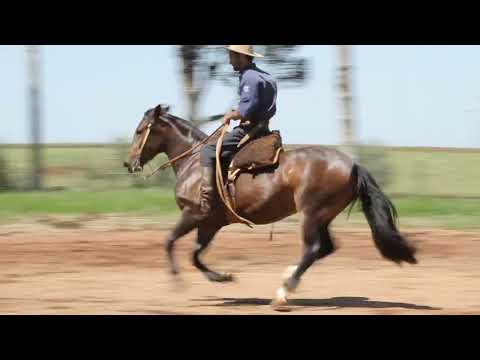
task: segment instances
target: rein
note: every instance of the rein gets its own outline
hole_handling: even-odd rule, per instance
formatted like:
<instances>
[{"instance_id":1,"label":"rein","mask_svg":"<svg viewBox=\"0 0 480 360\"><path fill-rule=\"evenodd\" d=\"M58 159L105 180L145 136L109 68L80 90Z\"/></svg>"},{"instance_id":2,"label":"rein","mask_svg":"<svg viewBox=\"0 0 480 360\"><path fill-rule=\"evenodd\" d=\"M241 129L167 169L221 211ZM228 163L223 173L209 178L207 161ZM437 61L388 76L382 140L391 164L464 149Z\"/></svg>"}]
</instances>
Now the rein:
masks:
<instances>
[{"instance_id":1,"label":"rein","mask_svg":"<svg viewBox=\"0 0 480 360\"><path fill-rule=\"evenodd\" d=\"M224 190L224 184L220 158L222 143L229 126L228 124L221 124L214 132L199 143L190 149L170 160L157 168L148 175L144 176L145 180L149 178L158 172L163 170L171 166L176 162L181 159L192 154L194 150L203 145L213 138L217 133L221 131L221 134L217 142L216 151L216 183L218 192L222 201L234 217L242 223L252 228L255 224L237 214L233 209ZM148 124L146 133L140 148L140 154L142 154L145 145L148 140L154 121L152 121Z\"/></svg>"},{"instance_id":2,"label":"rein","mask_svg":"<svg viewBox=\"0 0 480 360\"><path fill-rule=\"evenodd\" d=\"M148 175L144 176L145 180L149 178L160 171L164 170L171 166L176 162L181 159L192 154L194 150L208 142L212 138L223 128L223 124L218 128L214 132L199 143L190 149L163 164L153 171ZM141 147L140 154L142 153L144 147L149 135L151 131L151 127L154 123L150 123L148 126L147 132Z\"/></svg>"},{"instance_id":3,"label":"rein","mask_svg":"<svg viewBox=\"0 0 480 360\"><path fill-rule=\"evenodd\" d=\"M242 223L252 228L256 224L242 217L235 212L232 207L227 195L226 196L221 165L220 155L221 153L221 149L224 137L229 127L230 126L225 124L220 128L222 131L220 136L217 142L216 151L216 181L218 193L222 201L234 217Z\"/></svg>"}]
</instances>

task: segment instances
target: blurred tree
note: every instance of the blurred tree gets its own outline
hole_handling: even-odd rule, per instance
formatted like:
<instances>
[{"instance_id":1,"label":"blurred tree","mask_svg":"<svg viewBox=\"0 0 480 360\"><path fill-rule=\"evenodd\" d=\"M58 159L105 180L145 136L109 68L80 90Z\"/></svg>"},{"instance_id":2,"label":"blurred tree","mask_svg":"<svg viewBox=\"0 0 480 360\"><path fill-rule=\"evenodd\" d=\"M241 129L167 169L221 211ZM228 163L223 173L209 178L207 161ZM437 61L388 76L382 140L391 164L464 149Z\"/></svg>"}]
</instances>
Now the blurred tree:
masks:
<instances>
[{"instance_id":1,"label":"blurred tree","mask_svg":"<svg viewBox=\"0 0 480 360\"><path fill-rule=\"evenodd\" d=\"M212 81L217 80L228 86L236 86L238 81L238 77L229 64L229 60L227 51L224 45L179 45L176 50L180 63L185 95L188 105L188 118L199 125L213 119L200 119L198 116L198 105L202 94L206 92L208 86ZM265 55L265 58L255 60L268 65L268 71L280 82L294 86L303 84L307 80L309 73L309 69L307 59L294 56L299 47L298 45L259 45L255 47L256 51Z\"/></svg>"}]
</instances>

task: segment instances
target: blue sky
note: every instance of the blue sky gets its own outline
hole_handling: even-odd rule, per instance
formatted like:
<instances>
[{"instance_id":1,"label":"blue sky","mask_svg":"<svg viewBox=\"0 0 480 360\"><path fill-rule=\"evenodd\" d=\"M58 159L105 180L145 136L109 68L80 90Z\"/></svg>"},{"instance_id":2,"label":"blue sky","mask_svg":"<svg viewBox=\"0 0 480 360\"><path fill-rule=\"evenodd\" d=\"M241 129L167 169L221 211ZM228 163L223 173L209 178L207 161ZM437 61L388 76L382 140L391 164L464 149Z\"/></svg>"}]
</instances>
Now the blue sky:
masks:
<instances>
[{"instance_id":1,"label":"blue sky","mask_svg":"<svg viewBox=\"0 0 480 360\"><path fill-rule=\"evenodd\" d=\"M480 147L480 46L377 46L353 46L355 134L360 143L372 142L395 146ZM44 124L43 137L46 142L107 142L120 138L130 139L137 124L146 109L160 103L172 104L172 113L182 116L186 114L179 74L173 46L43 46L42 50L44 93ZM285 142L305 144L337 144L341 142L335 86L336 76L335 62L336 52L334 46L302 46L300 53L312 60L312 77L303 88L279 88L278 113L271 127L282 131ZM0 143L28 142L26 70L25 48L21 46L0 46ZM200 103L202 116L224 112L235 97L235 90L214 82Z\"/></svg>"}]
</instances>

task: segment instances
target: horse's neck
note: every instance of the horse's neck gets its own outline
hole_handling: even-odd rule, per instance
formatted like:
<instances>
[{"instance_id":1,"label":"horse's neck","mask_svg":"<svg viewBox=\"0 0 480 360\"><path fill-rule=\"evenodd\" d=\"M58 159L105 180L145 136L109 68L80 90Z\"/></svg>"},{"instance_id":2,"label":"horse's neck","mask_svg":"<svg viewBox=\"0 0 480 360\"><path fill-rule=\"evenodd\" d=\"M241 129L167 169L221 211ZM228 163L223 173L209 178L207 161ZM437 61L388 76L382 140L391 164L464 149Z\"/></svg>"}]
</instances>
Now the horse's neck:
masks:
<instances>
[{"instance_id":1,"label":"horse's neck","mask_svg":"<svg viewBox=\"0 0 480 360\"><path fill-rule=\"evenodd\" d=\"M170 140L167 144L165 153L170 161L183 154L187 152L195 146L198 142L191 136L180 133L182 132L178 129L171 129L177 133L176 136L169 136ZM174 162L172 166L176 176L182 173L183 168L187 166L188 167L192 159L192 155L188 155Z\"/></svg>"},{"instance_id":2,"label":"horse's neck","mask_svg":"<svg viewBox=\"0 0 480 360\"><path fill-rule=\"evenodd\" d=\"M191 144L175 142L175 141L170 144L167 145L167 148L165 152L167 157L171 161L189 150L192 146L190 145ZM172 168L174 169L175 174L179 174L178 173L184 165L187 158L183 158L176 161L172 164Z\"/></svg>"}]
</instances>

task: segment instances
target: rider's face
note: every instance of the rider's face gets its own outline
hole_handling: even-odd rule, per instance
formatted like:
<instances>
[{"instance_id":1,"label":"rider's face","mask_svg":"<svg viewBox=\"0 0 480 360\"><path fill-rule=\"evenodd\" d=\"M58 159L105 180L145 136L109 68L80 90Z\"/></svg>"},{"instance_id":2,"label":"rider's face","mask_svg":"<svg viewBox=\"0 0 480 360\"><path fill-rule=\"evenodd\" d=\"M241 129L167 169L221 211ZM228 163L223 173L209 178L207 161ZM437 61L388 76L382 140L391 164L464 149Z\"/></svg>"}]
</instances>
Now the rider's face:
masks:
<instances>
[{"instance_id":1,"label":"rider's face","mask_svg":"<svg viewBox=\"0 0 480 360\"><path fill-rule=\"evenodd\" d=\"M246 67L248 66L249 62L248 57L244 55L235 52L229 51L230 64L231 64L235 72L236 71L240 71Z\"/></svg>"},{"instance_id":2,"label":"rider's face","mask_svg":"<svg viewBox=\"0 0 480 360\"><path fill-rule=\"evenodd\" d=\"M239 54L231 51L229 51L230 64L231 64L235 72L240 70L241 63Z\"/></svg>"}]
</instances>

